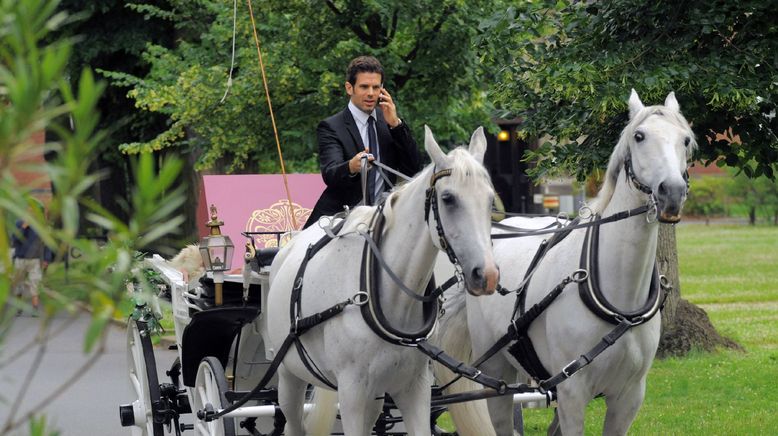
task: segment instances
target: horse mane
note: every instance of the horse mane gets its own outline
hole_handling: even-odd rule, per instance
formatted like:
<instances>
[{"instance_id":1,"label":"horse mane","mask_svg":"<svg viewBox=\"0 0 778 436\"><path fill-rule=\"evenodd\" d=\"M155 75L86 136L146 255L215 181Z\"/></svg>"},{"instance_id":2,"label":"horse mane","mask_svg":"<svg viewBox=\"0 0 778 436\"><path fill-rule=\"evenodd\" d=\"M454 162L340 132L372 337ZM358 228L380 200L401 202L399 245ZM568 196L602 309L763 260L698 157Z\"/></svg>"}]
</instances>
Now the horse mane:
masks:
<instances>
[{"instance_id":1,"label":"horse mane","mask_svg":"<svg viewBox=\"0 0 778 436\"><path fill-rule=\"evenodd\" d=\"M629 139L636 128L640 125L649 117L653 115L663 116L672 123L681 128L690 132L691 143L687 149L687 159L690 159L697 146L697 142L690 126L687 121L679 111L672 110L662 105L647 106L636 114L622 131L619 140L610 157L603 184L596 197L589 206L593 214L600 214L604 211L612 197L625 159L629 152Z\"/></svg>"},{"instance_id":2,"label":"horse mane","mask_svg":"<svg viewBox=\"0 0 778 436\"><path fill-rule=\"evenodd\" d=\"M471 175L480 175L488 180L491 187L491 181L485 167L481 164L462 146L460 146L447 153L451 163L450 169L452 170L450 177L457 183L466 183L475 180ZM386 201L384 208L384 215L386 220L385 229L391 228L394 222L394 213L393 206L399 195L411 185L417 183L428 183L430 177L434 166L433 164L429 164L411 180L407 183L396 186Z\"/></svg>"}]
</instances>

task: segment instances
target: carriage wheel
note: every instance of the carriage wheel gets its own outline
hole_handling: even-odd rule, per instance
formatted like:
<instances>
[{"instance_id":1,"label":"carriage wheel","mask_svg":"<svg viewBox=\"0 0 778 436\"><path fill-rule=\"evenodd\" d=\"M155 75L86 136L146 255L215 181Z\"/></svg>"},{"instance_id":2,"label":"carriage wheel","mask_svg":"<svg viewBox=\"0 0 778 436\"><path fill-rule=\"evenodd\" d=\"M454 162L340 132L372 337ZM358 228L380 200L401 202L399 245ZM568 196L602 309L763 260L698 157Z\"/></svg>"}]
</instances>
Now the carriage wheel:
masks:
<instances>
[{"instance_id":1,"label":"carriage wheel","mask_svg":"<svg viewBox=\"0 0 778 436\"><path fill-rule=\"evenodd\" d=\"M130 385L137 399L130 405L120 406L120 417L123 426L131 426L133 436L163 436L163 425L159 422L155 422L153 414L152 404L160 401L160 389L156 369L156 364L149 330L146 322L130 319L127 330L127 357Z\"/></svg>"},{"instance_id":2,"label":"carriage wheel","mask_svg":"<svg viewBox=\"0 0 778 436\"><path fill-rule=\"evenodd\" d=\"M229 405L224 394L228 389L223 367L219 359L207 355L199 364L194 387L192 394L194 404L191 406L194 412L205 409L208 404L215 410L222 409ZM221 418L210 422L196 419L194 425L195 434L206 436L235 436L234 418Z\"/></svg>"}]
</instances>

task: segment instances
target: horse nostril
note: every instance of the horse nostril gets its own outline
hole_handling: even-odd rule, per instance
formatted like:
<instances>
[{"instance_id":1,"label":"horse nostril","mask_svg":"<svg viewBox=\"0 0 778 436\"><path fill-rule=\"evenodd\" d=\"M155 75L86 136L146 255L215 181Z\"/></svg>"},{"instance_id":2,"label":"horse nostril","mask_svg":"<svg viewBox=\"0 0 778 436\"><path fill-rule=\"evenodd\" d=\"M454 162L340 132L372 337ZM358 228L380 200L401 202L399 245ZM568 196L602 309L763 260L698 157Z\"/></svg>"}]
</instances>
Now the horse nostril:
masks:
<instances>
[{"instance_id":1,"label":"horse nostril","mask_svg":"<svg viewBox=\"0 0 778 436\"><path fill-rule=\"evenodd\" d=\"M472 277L475 281L479 281L483 280L484 276L484 272L482 268L478 267L474 267L472 271Z\"/></svg>"},{"instance_id":2,"label":"horse nostril","mask_svg":"<svg viewBox=\"0 0 778 436\"><path fill-rule=\"evenodd\" d=\"M663 182L659 184L658 189L658 194L662 195L666 195L667 193L667 189L664 182Z\"/></svg>"}]
</instances>

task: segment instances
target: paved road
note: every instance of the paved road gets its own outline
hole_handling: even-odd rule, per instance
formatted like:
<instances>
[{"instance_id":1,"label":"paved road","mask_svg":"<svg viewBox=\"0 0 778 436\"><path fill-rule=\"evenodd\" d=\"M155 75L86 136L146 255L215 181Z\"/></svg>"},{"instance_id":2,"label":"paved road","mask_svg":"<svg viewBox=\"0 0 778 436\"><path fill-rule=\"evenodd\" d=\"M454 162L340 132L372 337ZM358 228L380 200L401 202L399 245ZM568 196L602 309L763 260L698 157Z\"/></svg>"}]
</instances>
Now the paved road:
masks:
<instances>
[{"instance_id":1,"label":"paved road","mask_svg":"<svg viewBox=\"0 0 778 436\"><path fill-rule=\"evenodd\" d=\"M125 329L111 326L105 350L78 382L70 386L64 393L41 410L46 416L51 428L58 430L62 436L130 435L130 430L119 426L118 404L131 402L134 398L128 384ZM56 333L47 344L45 354L16 415L17 419L28 412L36 403L49 394L65 380L70 378L90 357L84 354L84 337L89 321L88 317L81 316L74 319L62 317L53 320L51 331ZM21 316L16 318L13 328L4 343L0 345L0 429L4 426L29 371L35 360L37 347L20 354L22 349L33 340L40 327L40 318ZM163 367L170 365L176 357L175 352L158 347L155 351L159 374L164 374ZM8 435L28 435L29 431L26 425Z\"/></svg>"}]
</instances>

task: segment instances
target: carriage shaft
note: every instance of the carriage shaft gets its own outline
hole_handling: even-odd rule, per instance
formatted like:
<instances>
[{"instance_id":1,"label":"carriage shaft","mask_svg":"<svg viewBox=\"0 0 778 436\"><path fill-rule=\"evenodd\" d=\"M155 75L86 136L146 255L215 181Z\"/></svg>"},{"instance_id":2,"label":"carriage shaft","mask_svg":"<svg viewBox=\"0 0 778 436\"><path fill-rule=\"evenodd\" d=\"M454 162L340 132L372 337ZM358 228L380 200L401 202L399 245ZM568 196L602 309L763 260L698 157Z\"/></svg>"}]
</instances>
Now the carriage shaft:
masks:
<instances>
[{"instance_id":1,"label":"carriage shaft","mask_svg":"<svg viewBox=\"0 0 778 436\"><path fill-rule=\"evenodd\" d=\"M433 399L431 403L433 407L482 399L501 396L499 393L492 389L483 389L481 390L460 393L458 394L446 395ZM534 392L524 392L513 394L513 400L514 404L522 404L536 402L541 402L549 405L556 397L550 392L546 393Z\"/></svg>"}]
</instances>

